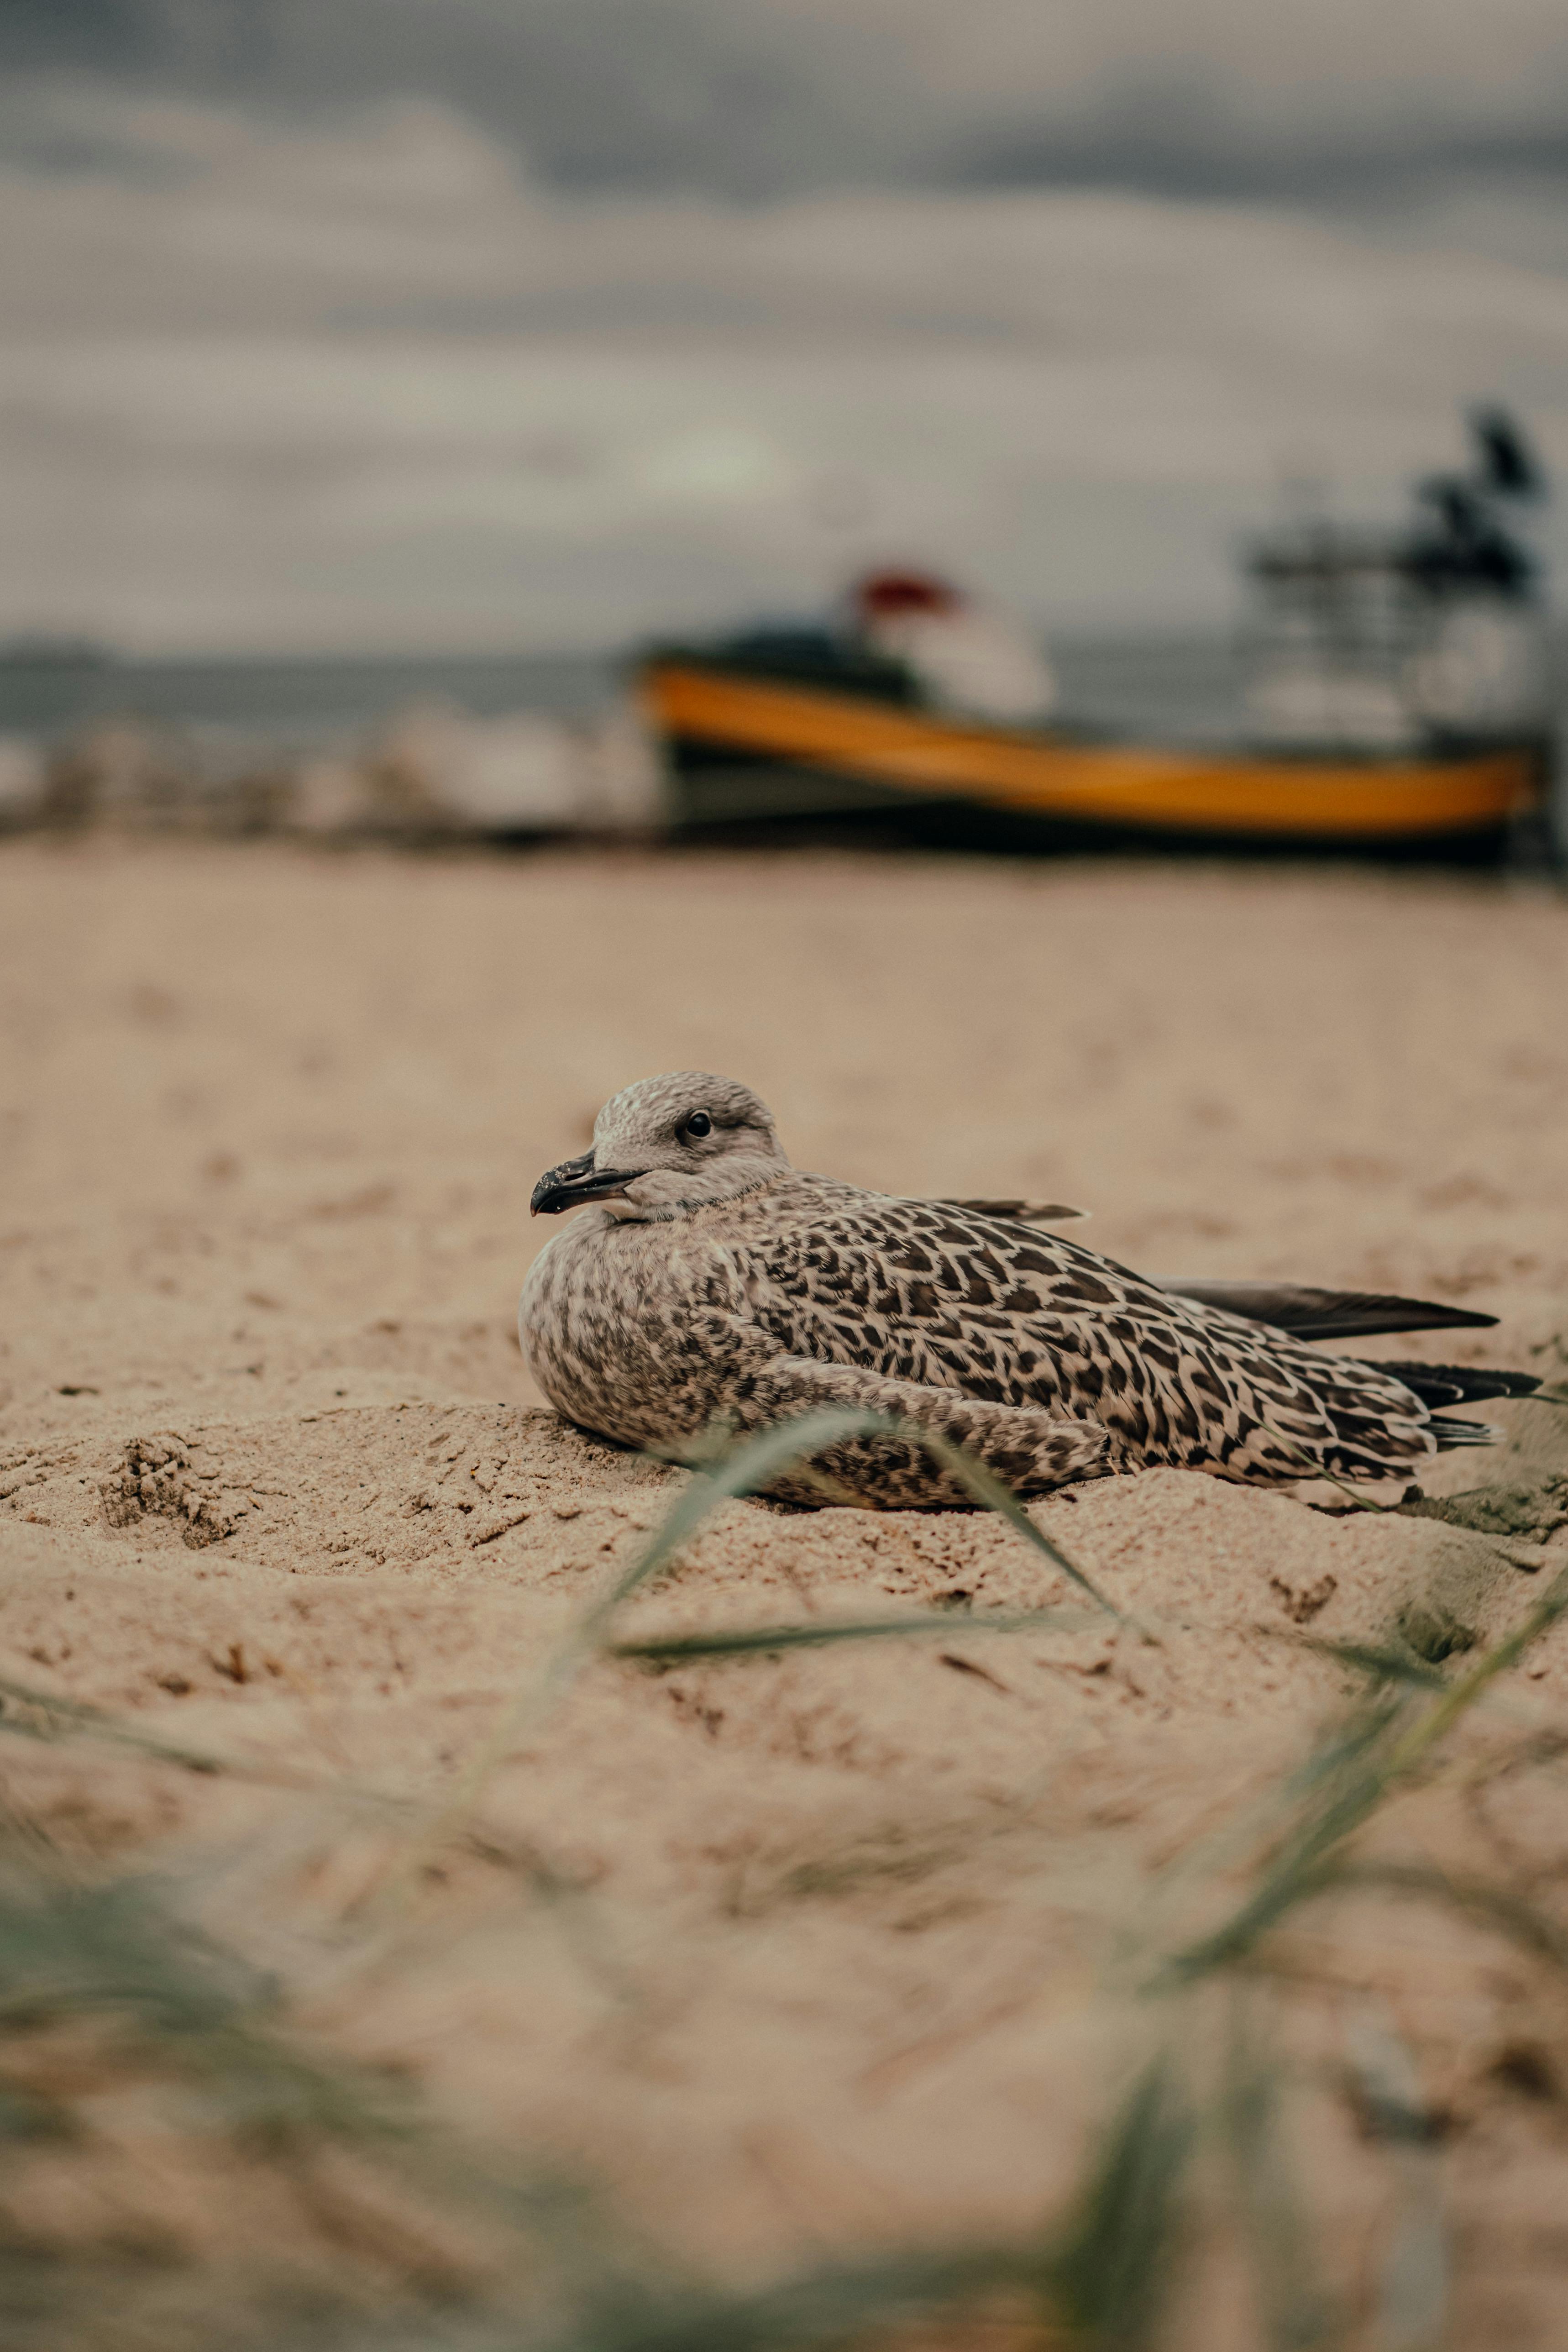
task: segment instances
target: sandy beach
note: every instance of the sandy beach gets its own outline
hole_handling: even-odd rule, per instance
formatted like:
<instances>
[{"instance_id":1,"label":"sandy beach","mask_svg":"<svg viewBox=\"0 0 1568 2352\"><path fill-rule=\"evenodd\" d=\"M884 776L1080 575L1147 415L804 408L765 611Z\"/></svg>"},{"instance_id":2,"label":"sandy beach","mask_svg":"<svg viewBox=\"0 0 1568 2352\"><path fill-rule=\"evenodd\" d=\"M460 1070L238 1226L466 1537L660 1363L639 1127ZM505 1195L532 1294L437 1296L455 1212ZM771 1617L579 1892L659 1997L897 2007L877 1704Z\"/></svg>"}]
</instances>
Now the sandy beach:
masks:
<instances>
[{"instance_id":1,"label":"sandy beach","mask_svg":"<svg viewBox=\"0 0 1568 2352\"><path fill-rule=\"evenodd\" d=\"M1174 1968L1238 1914L1286 1842L1283 1785L1352 1709L1404 1708L1397 1740L1526 1621L1568 1559L1568 1413L1528 1402L1487 1407L1506 1442L1441 1459L1427 1491L1514 1490L1495 1526L1358 1511L1160 1470L1043 1501L1030 1515L1137 1625L1102 1615L999 1518L724 1504L615 1621L618 1640L940 1611L936 1635L660 1662L595 1654L548 1693L539 1677L580 1614L634 1559L686 1478L561 1425L532 1388L514 1337L535 1176L586 1142L601 1099L657 1069L713 1068L757 1087L797 1163L907 1195L1046 1195L1083 1206L1087 1244L1155 1275L1270 1276L1464 1302L1499 1327L1366 1349L1568 1374L1568 907L1542 888L1457 877L694 851L421 856L97 839L7 844L1 860L0 1731L10 1843L53 1891L137 1884L269 1984L267 2032L408 2094L455 2143L590 2183L624 2262L733 2290L899 2248L1007 2243L1065 2223L1121 2097L1164 2050L1200 2105L1244 2042L1274 2069L1305 2271L1343 2347L1393 2343L1392 2258L1446 2231L1449 2343L1568 2347L1567 1623L1552 1626L1439 1736L1402 1751L1383 1801L1331 1855L1362 1874L1260 1919L1225 1966ZM423 2184L339 2138L250 2135L173 2095L120 2003L23 2017L0 2083L72 2123L15 2138L0 2176L0 2231L38 2288L12 2313L17 2344L142 2345L266 2344L283 2304L391 2332L319 2341L501 2343L461 2327L539 2283L493 2216L432 2221ZM1221 2352L1267 2339L1222 2136L1199 2137L1169 2342ZM1414 1678L1378 1685L1350 1653L1395 1644ZM1006 2307L939 2341L988 2344L1022 2323ZM986 1615L1056 1608L1060 1622L1003 1634Z\"/></svg>"}]
</instances>

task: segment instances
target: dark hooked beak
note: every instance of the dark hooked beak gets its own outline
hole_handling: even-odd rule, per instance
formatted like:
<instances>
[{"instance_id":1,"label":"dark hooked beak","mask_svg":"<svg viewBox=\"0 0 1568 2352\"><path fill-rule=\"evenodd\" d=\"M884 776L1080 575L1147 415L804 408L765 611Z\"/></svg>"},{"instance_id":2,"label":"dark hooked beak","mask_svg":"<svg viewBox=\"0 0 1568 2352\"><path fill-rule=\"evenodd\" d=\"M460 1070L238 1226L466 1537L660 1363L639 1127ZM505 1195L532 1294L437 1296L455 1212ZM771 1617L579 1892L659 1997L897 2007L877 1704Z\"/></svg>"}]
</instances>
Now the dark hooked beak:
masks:
<instances>
[{"instance_id":1,"label":"dark hooked beak","mask_svg":"<svg viewBox=\"0 0 1568 2352\"><path fill-rule=\"evenodd\" d=\"M592 1151L547 1171L535 1186L530 1202L530 1213L559 1214L582 1202L623 1196L626 1188L643 1171L596 1170Z\"/></svg>"}]
</instances>

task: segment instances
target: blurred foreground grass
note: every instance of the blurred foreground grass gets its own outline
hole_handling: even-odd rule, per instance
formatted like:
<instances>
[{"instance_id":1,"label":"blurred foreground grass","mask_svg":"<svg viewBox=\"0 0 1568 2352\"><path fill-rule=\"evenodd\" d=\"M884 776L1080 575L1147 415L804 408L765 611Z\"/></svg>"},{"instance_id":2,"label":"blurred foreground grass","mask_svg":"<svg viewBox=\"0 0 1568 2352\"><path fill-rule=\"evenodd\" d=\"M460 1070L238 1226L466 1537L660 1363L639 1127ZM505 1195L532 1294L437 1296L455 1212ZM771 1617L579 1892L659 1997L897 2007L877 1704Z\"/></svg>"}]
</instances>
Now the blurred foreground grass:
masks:
<instances>
[{"instance_id":1,"label":"blurred foreground grass","mask_svg":"<svg viewBox=\"0 0 1568 2352\"><path fill-rule=\"evenodd\" d=\"M113 1872L65 1852L20 1801L0 1809L0 2337L17 2352L245 2352L245 2347L438 2352L754 2352L852 2343L892 2352L1198 2342L1218 2272L1245 2280L1242 2336L1260 2347L1437 2345L1446 2326L1450 2265L1437 2157L1443 2131L1390 2012L1354 2003L1342 2045L1343 2084L1390 2181L1371 2302L1350 2311L1328 2286L1296 2121L1317 2087L1288 2030L1303 1963L1280 1952L1283 1927L1362 1897L1442 1906L1506 1942L1551 1982L1557 2017L1568 2020L1568 1933L1552 1885L1399 1861L1369 1835L1391 1801L1454 1770L1463 1727L1483 1713L1492 1737L1465 1773L1563 1775L1568 1736L1514 1679L1536 1643L1568 1609L1568 1566L1479 1656L1448 1654L1407 1614L1380 1644L1301 1643L1337 1662L1348 1698L1296 1770L1171 1864L1110 1935L1098 2000L1117 2017L1097 2130L1072 2196L1019 2236L887 2248L737 2289L656 2244L549 2145L486 2147L432 2110L402 2070L349 2060L307 2026L288 1969L219 1942L199 1924L216 1862L197 1855L178 1880ZM765 1434L695 1473L631 1570L592 1604L493 1725L438 1803L394 1803L347 1780L334 1790L141 1734L133 1726L16 1683L0 1684L0 1727L16 1740L131 1750L158 1771L270 1778L277 1807L308 1812L312 1838L350 1837L373 1815L387 1858L337 1924L332 1967L387 1973L415 1963L410 1929L448 1853L475 1843L486 1784L597 1662L746 1661L789 1647L950 1635L951 1615L935 1612L623 1637L621 1606L667 1571L712 1509L805 1459L831 1467L835 1444L933 1442L862 1413L825 1413ZM1078 1589L1072 1605L968 1618L965 1633L1075 1632L1102 1612L1127 1644L1160 1644L1166 1629L1124 1619L984 1469L938 1446L945 1466ZM541 1903L559 1892L527 1857L520 1867ZM1568 2081L1568 2033L1539 2063Z\"/></svg>"}]
</instances>

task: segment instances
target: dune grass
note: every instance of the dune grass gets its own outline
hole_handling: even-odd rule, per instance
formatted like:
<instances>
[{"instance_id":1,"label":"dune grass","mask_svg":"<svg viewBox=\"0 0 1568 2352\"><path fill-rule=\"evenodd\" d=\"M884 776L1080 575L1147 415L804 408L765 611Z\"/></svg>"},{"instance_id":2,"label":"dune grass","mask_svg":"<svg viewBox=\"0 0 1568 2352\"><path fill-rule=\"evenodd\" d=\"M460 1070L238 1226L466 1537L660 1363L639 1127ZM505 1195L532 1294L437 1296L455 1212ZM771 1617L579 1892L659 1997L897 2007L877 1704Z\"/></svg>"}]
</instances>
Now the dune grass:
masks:
<instances>
[{"instance_id":1,"label":"dune grass","mask_svg":"<svg viewBox=\"0 0 1568 2352\"><path fill-rule=\"evenodd\" d=\"M229 2346L512 2352L756 2352L939 2339L1131 2352L1157 2342L1218 2226L1251 2273L1260 2352L1302 2352L1351 2340L1319 2282L1310 2204L1291 2150L1298 2075L1281 2046L1270 1952L1308 1907L1369 1895L1440 1906L1502 1939L1557 1979L1568 1976L1568 1929L1515 1884L1389 1860L1369 1835L1391 1801L1445 1769L1456 1734L1568 1608L1566 1568L1511 1632L1463 1671L1418 1659L1396 1635L1370 1645L1289 1637L1352 1677L1353 1695L1293 1775L1254 1798L1198 1868L1188 1855L1168 1872L1176 1901L1151 1900L1123 1935L1126 2059L1072 2200L1019 2241L915 2247L814 2266L747 2294L701 2280L638 2235L547 2150L482 2151L456 2137L404 2084L319 2047L293 2022L288 1988L192 1925L183 1888L70 1862L23 1809L0 1812L0 2195L43 2162L94 2155L105 2096L151 2104L203 2163L286 2189L294 2241L245 2249L129 2246L100 2231L0 2237L0 2334L20 2352L51 2352L66 2337L87 2352L228 2352ZM1076 1634L1108 1619L1136 1643L1176 1632L1136 1623L1034 1524L1016 1496L953 1446L868 1414L831 1412L765 1433L695 1472L634 1562L583 1611L538 1673L502 1710L441 1801L404 1820L392 1884L407 1895L444 1845L469 1836L489 1778L586 1672L696 1661L742 1673L768 1654L928 1637ZM843 1439L882 1433L925 1445L1080 1597L1032 1610L622 1632L623 1605L675 1567L713 1511ZM1447 2294L1447 2252L1432 2183L1406 2165L1378 2292L1385 2340L1435 2343ZM218 1776L257 1769L144 1735L105 1712L0 1683L0 1730L26 1740L113 1746L152 1769ZM1358 2060L1363 2100L1397 2167L1425 2130L1415 2069L1385 2021ZM393 2230L373 2221L390 2193L409 2220ZM373 1938L377 1967L388 1966L384 1902ZM278 1803L308 1800L280 1770Z\"/></svg>"}]
</instances>

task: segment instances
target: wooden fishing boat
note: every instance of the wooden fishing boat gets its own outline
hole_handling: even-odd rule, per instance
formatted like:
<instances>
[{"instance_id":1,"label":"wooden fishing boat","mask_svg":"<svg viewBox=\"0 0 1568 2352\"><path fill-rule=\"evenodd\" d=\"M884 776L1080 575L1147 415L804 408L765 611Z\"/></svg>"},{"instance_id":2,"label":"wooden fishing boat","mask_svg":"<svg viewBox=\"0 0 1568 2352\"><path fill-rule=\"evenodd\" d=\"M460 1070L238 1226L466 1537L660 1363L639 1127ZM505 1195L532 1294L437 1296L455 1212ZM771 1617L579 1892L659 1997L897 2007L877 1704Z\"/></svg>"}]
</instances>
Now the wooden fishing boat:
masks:
<instances>
[{"instance_id":1,"label":"wooden fishing boat","mask_svg":"<svg viewBox=\"0 0 1568 2352\"><path fill-rule=\"evenodd\" d=\"M1244 557L1251 607L1244 641L1249 677L1224 741L1142 742L1059 719L1051 667L1017 625L969 604L951 584L919 572L871 573L826 625L761 629L713 644L664 647L648 656L641 676L647 717L664 749L677 824L864 814L940 819L946 831L1005 824L1043 838L1142 835L1174 841L1469 853L1549 838L1552 762L1540 569L1520 521L1546 495L1544 476L1514 422L1492 409L1472 415L1473 467L1418 484L1410 520L1394 528L1344 526L1311 511L1258 538Z\"/></svg>"},{"instance_id":2,"label":"wooden fishing boat","mask_svg":"<svg viewBox=\"0 0 1568 2352\"><path fill-rule=\"evenodd\" d=\"M883 814L924 803L952 814L967 806L1037 824L1044 835L1135 835L1316 845L1479 846L1499 840L1542 805L1545 763L1539 741L1404 753L1208 750L1116 742L1050 728L1034 730L964 721L918 706L891 664L854 663L847 679L774 658L755 640L732 649L673 648L650 656L641 673L645 711L666 752L677 824L727 824L756 819Z\"/></svg>"}]
</instances>

